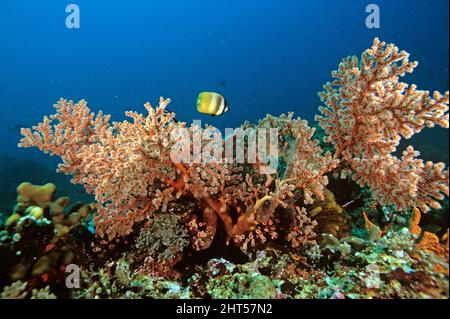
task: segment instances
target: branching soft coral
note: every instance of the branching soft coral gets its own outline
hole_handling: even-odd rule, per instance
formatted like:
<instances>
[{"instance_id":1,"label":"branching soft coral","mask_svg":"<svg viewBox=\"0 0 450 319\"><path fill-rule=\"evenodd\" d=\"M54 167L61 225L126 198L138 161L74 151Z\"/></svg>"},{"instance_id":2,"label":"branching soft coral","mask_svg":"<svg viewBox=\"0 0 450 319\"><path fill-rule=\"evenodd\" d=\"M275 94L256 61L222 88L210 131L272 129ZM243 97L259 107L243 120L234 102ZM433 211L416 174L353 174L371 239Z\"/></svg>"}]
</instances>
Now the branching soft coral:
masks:
<instances>
[{"instance_id":1,"label":"branching soft coral","mask_svg":"<svg viewBox=\"0 0 450 319\"><path fill-rule=\"evenodd\" d=\"M323 153L318 140L312 138L316 129L309 127L307 121L300 118L293 118L293 113L276 117L268 115L258 123L257 128L277 128L279 137L278 146L279 157L284 160L284 163L279 163L279 170L277 176L280 182L278 189L278 196L292 196L291 192L295 190L302 190L304 204L311 204L315 199L323 200L323 193L328 181L326 174L337 168L338 160L332 158L330 153Z\"/></svg>"},{"instance_id":2,"label":"branching soft coral","mask_svg":"<svg viewBox=\"0 0 450 319\"><path fill-rule=\"evenodd\" d=\"M318 145L320 141L312 139L315 129L309 127L307 121L298 119L295 121L288 121L292 125L297 125L296 143L293 151L291 160L288 163L282 183L293 183L297 189L303 189L304 193L304 204L312 204L315 199L324 200L323 191L328 182L326 174L336 168L338 160L332 158L332 154L328 153L322 154L322 150Z\"/></svg>"},{"instance_id":3,"label":"branching soft coral","mask_svg":"<svg viewBox=\"0 0 450 319\"><path fill-rule=\"evenodd\" d=\"M424 128L438 125L447 129L449 125L448 105L449 99L448 90L443 95L436 91L431 96L428 91L418 90L416 86L400 82L399 78L413 71L418 62L408 62L409 54L393 45L384 43L375 38L372 47L363 53L361 59L354 56L343 59L338 70L332 72L334 81L325 85L325 90L318 95L326 105L320 108L322 115L315 117L327 133L327 140L333 143L336 148L335 158L339 160L354 173L353 177L361 186L369 185L381 204L396 204L400 210L418 205L423 211L440 206L437 201L448 195L448 170L444 170L444 163L435 164L417 159L419 153L408 147L401 159L393 155L402 137L407 139Z\"/></svg>"},{"instance_id":4,"label":"branching soft coral","mask_svg":"<svg viewBox=\"0 0 450 319\"><path fill-rule=\"evenodd\" d=\"M45 117L43 122L31 129L23 129L22 133L25 137L20 141L19 147L29 147L34 146L45 152L60 156L63 162L59 167L60 172L73 175L73 182L83 185L88 192L94 192L98 204L95 219L96 229L100 235L107 235L111 238L129 233L135 223L148 217L168 200L172 191L172 187L160 190L159 183L165 179L175 178L177 170L171 163L169 155L170 147L169 143L170 133L174 126L183 126L172 121L173 114L164 111L170 100L161 99L159 107L155 110L149 104L145 105L149 113L146 117L134 112L126 112L127 116L132 118L134 122L109 123L109 116L104 116L101 112L95 117L83 100L77 103L61 99L55 106L57 113L49 118Z\"/></svg>"},{"instance_id":5,"label":"branching soft coral","mask_svg":"<svg viewBox=\"0 0 450 319\"><path fill-rule=\"evenodd\" d=\"M234 158L213 157L216 149L225 149L226 140L194 125L187 127L185 123L173 121L174 114L166 111L166 105L171 101L161 98L159 106L155 109L149 104L144 105L149 113L145 116L135 112L125 112L133 121L109 123L109 117L99 113L96 118L84 101L76 102L61 100L55 105L57 113L33 128L21 130L24 137L18 146L25 147L37 147L41 150L61 157L63 162L59 167L60 171L73 175L73 182L83 185L88 192L94 193L97 201L97 211L94 218L97 235L111 239L131 233L135 224L167 212L169 205L182 199L196 203L197 209L203 213L192 215L186 226L193 233L192 244L196 249L205 249L209 247L215 235L219 221L223 224L228 241L245 238L254 231L262 241L265 237L261 232L268 231L271 238L277 237L274 213L279 205L289 212L303 212L296 209L295 194L301 192L304 203L311 203L316 198L322 198L324 186L329 182L325 176L338 163L328 154L323 156L317 140L312 140L313 129L309 128L306 122L290 116L268 117L252 129L272 127L282 133L280 140L275 142L289 161L282 177L275 172L264 170L260 161L253 162L246 159L243 163ZM196 147L201 149L201 158L192 158L190 153ZM248 142L244 148L246 155L248 151ZM228 137L237 141L237 136ZM200 132L200 143L196 138Z\"/></svg>"}]
</instances>

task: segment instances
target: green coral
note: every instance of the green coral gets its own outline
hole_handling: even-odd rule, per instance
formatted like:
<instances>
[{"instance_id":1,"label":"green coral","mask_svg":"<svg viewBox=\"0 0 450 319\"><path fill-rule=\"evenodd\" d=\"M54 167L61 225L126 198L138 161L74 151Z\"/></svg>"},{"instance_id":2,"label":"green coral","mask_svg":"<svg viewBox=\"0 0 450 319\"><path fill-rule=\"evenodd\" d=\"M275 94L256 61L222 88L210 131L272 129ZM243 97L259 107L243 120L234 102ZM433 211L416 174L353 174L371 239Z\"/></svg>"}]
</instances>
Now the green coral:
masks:
<instances>
[{"instance_id":1,"label":"green coral","mask_svg":"<svg viewBox=\"0 0 450 319\"><path fill-rule=\"evenodd\" d=\"M268 299L276 297L277 290L275 285L270 278L255 271L256 272L248 272L226 275L217 278L213 278L208 282L207 287L208 291L212 298L219 299L223 298L228 299Z\"/></svg>"}]
</instances>

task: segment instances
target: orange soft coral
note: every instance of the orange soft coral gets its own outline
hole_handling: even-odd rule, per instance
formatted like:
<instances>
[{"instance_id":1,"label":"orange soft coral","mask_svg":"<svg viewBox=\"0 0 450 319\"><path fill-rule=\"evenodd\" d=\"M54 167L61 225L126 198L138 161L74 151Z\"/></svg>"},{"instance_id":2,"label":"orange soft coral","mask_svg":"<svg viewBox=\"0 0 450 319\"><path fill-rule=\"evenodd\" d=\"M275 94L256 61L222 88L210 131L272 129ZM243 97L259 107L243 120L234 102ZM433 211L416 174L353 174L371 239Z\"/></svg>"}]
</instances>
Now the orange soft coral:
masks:
<instances>
[{"instance_id":1,"label":"orange soft coral","mask_svg":"<svg viewBox=\"0 0 450 319\"><path fill-rule=\"evenodd\" d=\"M421 218L421 214L419 209L418 208L414 208L409 223L409 229L411 233L412 234L417 236L421 236L420 235L422 231L421 227L419 227L419 225Z\"/></svg>"},{"instance_id":2,"label":"orange soft coral","mask_svg":"<svg viewBox=\"0 0 450 319\"><path fill-rule=\"evenodd\" d=\"M439 238L436 234L429 232L425 231L423 234L422 238L415 248L417 248L424 251L428 253L433 253L437 255L446 258L448 261L448 243L442 245L439 239Z\"/></svg>"}]
</instances>

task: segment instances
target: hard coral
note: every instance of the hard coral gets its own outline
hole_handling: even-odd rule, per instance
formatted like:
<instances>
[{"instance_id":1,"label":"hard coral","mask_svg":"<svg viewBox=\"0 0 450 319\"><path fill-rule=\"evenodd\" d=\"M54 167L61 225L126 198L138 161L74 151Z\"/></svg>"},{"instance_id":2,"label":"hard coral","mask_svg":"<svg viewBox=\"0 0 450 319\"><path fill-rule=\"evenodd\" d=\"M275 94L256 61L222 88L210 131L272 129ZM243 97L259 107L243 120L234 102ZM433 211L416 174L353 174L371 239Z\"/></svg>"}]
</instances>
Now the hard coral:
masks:
<instances>
[{"instance_id":1,"label":"hard coral","mask_svg":"<svg viewBox=\"0 0 450 319\"><path fill-rule=\"evenodd\" d=\"M57 189L53 183L48 183L44 185L34 185L28 182L23 182L17 188L17 203L14 208L13 213L6 219L5 226L9 228L15 227L15 231L19 231L23 224L29 222L28 220L30 217L33 221L40 220L54 226L57 237L63 235L69 232L71 228L83 221L93 212L93 205L80 202L75 203L69 207L70 199L67 197L60 197L54 200L54 195Z\"/></svg>"},{"instance_id":2,"label":"hard coral","mask_svg":"<svg viewBox=\"0 0 450 319\"><path fill-rule=\"evenodd\" d=\"M77 202L71 205L69 197L61 197L54 199L56 187L52 182L42 186L28 183L21 183L17 189L18 194L17 198L18 202L15 206L11 215L8 219L0 239L0 252L2 253L0 269L0 282L8 282L27 279L39 283L45 283L51 280L65 276L64 271L65 266L73 262L76 258L74 250L78 249L78 244L70 239L70 231L79 228L92 212L92 206L81 202Z\"/></svg>"},{"instance_id":3,"label":"hard coral","mask_svg":"<svg viewBox=\"0 0 450 319\"><path fill-rule=\"evenodd\" d=\"M17 191L18 195L17 200L18 203L24 203L43 204L52 200L53 196L56 191L56 186L52 183L48 183L44 185L34 185L28 182L23 182L17 187Z\"/></svg>"}]
</instances>

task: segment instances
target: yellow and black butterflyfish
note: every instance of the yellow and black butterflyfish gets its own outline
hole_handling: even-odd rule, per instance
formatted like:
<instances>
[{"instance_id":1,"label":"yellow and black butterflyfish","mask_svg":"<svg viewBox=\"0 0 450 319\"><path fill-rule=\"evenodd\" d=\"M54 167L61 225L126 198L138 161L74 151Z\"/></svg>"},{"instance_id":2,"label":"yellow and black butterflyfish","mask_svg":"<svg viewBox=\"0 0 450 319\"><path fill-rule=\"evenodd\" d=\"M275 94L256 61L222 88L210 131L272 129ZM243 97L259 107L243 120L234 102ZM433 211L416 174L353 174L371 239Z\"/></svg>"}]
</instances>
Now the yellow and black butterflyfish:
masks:
<instances>
[{"instance_id":1,"label":"yellow and black butterflyfish","mask_svg":"<svg viewBox=\"0 0 450 319\"><path fill-rule=\"evenodd\" d=\"M197 109L199 113L208 114L214 116L218 116L228 111L228 105L226 100L221 94L214 92L202 92L198 94L197 103Z\"/></svg>"}]
</instances>

